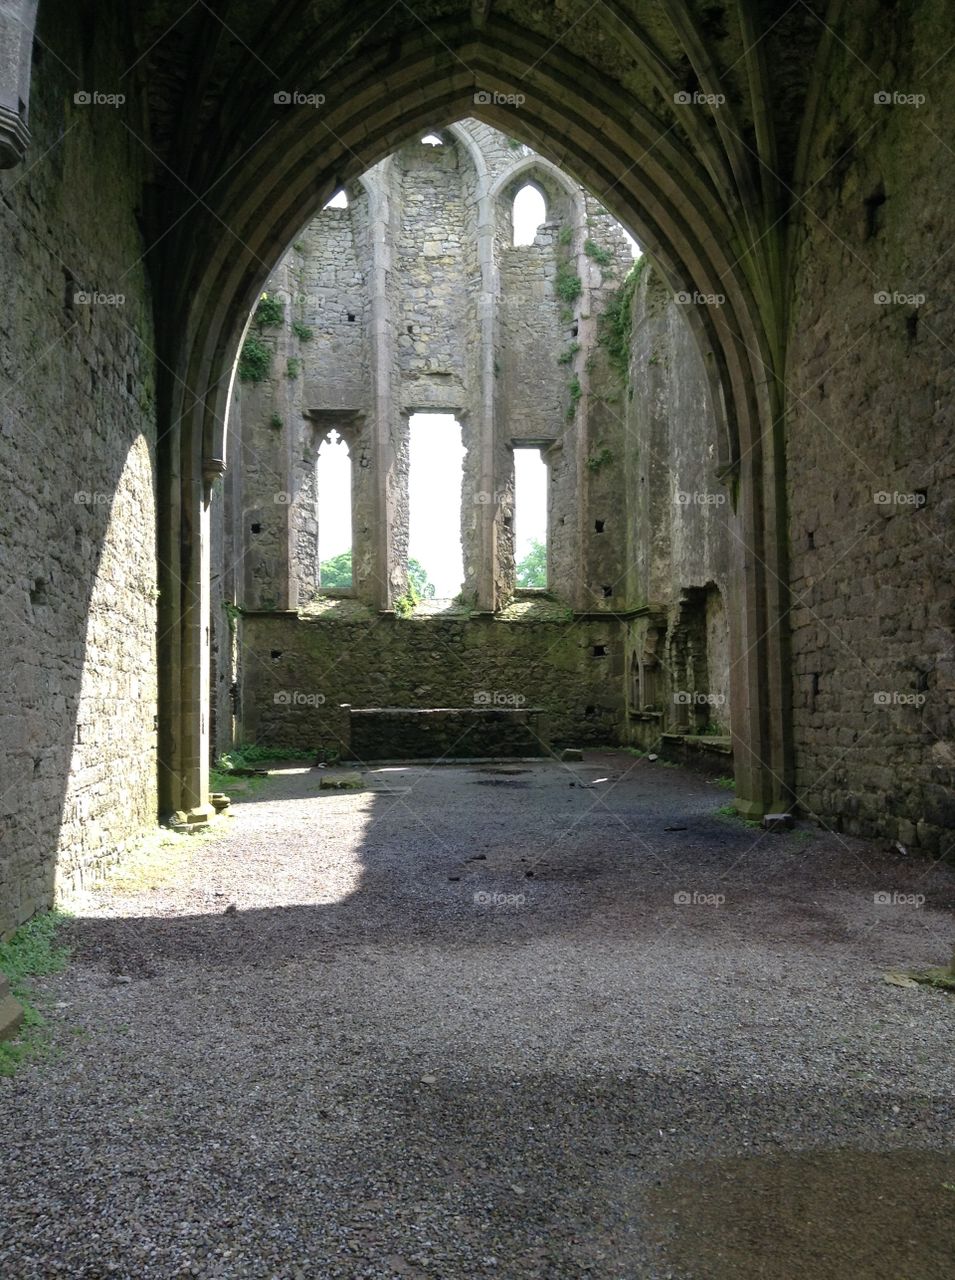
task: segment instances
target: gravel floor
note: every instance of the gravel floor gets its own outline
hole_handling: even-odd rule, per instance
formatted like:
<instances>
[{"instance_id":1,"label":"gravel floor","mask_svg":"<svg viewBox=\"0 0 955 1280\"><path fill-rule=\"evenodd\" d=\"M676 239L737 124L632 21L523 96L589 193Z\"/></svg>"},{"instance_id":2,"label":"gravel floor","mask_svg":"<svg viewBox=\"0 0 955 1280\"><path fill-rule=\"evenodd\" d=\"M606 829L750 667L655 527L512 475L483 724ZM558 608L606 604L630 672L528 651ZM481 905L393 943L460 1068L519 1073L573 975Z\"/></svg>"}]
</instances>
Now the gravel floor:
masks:
<instances>
[{"instance_id":1,"label":"gravel floor","mask_svg":"<svg viewBox=\"0 0 955 1280\"><path fill-rule=\"evenodd\" d=\"M319 792L320 772L289 768L248 796L217 840L190 840L181 856L96 895L71 928L76 958L64 974L38 983L54 1051L0 1084L0 1276L12 1280L52 1277L576 1277L719 1280L941 1280L955 1273L955 1001L937 992L886 985L884 971L943 962L951 954L955 872L875 845L805 829L771 836L715 813L729 795L701 777L619 754L588 755L583 765L517 764L366 770L363 792Z\"/></svg>"}]
</instances>

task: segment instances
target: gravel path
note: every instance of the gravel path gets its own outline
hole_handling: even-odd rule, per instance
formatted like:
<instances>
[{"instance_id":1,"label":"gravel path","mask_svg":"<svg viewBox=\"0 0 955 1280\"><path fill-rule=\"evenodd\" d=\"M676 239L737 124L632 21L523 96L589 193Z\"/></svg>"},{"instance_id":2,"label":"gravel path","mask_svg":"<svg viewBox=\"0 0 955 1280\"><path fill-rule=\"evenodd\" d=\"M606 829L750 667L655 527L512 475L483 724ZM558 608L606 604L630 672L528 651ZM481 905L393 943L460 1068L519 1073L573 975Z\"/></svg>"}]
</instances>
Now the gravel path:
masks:
<instances>
[{"instance_id":1,"label":"gravel path","mask_svg":"<svg viewBox=\"0 0 955 1280\"><path fill-rule=\"evenodd\" d=\"M868 843L804 829L771 836L715 813L729 795L697 775L609 752L573 766L523 763L366 771L363 792L319 792L320 772L289 768L247 796L218 839L191 839L176 859L95 895L71 929L76 958L63 975L39 982L54 1052L0 1083L0 1277L127 1277L606 1278L625 1280L948 1280L955 1269L955 1000L937 992L886 985L884 971L945 962L951 952L955 872Z\"/></svg>"}]
</instances>

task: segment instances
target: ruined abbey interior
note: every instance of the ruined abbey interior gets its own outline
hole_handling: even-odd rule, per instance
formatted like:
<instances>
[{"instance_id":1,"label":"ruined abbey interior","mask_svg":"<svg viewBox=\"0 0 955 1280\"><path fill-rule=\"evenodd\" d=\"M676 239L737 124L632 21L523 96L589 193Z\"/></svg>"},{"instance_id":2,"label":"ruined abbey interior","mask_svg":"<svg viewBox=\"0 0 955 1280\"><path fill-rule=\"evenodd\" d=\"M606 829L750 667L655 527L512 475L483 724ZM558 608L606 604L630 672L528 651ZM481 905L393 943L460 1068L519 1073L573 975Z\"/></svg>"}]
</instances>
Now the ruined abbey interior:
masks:
<instances>
[{"instance_id":1,"label":"ruined abbey interior","mask_svg":"<svg viewBox=\"0 0 955 1280\"><path fill-rule=\"evenodd\" d=\"M894 850L921 866L946 866L955 850L955 143L955 11L942 0L726 0L418 0L380 5L229 0L0 0L0 646L6 675L0 717L0 944L52 907L77 910L160 829L213 838L224 761L291 756L368 779L380 765L575 764L593 752L657 771L677 797L720 777L753 838L799 823L851 849ZM17 1030L23 1013L0 972L0 1033ZM805 849L805 874L822 874L826 856ZM679 798L660 830L685 830ZM581 1268L506 1275L623 1274Z\"/></svg>"}]
</instances>

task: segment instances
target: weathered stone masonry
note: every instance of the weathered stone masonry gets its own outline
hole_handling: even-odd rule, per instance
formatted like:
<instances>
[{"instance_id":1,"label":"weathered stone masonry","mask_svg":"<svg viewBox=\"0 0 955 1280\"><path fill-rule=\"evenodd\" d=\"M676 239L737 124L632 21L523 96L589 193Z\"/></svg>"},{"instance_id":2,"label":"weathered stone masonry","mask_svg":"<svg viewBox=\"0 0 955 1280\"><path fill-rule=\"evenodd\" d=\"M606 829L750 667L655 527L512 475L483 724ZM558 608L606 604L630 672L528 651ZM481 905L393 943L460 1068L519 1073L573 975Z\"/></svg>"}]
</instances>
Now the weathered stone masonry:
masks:
<instances>
[{"instance_id":1,"label":"weathered stone masonry","mask_svg":"<svg viewBox=\"0 0 955 1280\"><path fill-rule=\"evenodd\" d=\"M45 162L15 169L0 178L0 290L5 302L0 314L0 640L4 674L0 712L0 937L52 901L55 886L65 898L156 821L156 712L155 380L153 328L140 231L133 214L143 176L124 125L136 113L135 101L108 108L73 100L78 87L64 66L38 46L30 112L31 157L50 151ZM81 36L78 14L42 7L40 38L54 42L69 65L80 62ZM111 84L124 68L120 28L105 22L99 32L97 65L102 84Z\"/></svg>"},{"instance_id":2,"label":"weathered stone masonry","mask_svg":"<svg viewBox=\"0 0 955 1280\"><path fill-rule=\"evenodd\" d=\"M550 549L565 607L618 628L607 727L638 741L662 727L726 728L714 710L728 708L739 802L748 813L797 802L839 830L882 834L945 855L952 843L952 314L951 114L955 15L942 0L788 8L581 5L555 39L552 8L514 3L395 6L229 6L229 38L209 6L88 4L53 0L32 0L0 4L0 477L0 649L6 661L0 729L0 934L52 899L59 866L64 890L116 855L158 812L207 815L210 736L239 733L248 652L224 606L264 607L279 627L311 594L307 448L339 417L356 440L386 422L355 498L357 603L376 612L403 592L402 433L405 412L452 389L469 438L468 485L504 497L469 510L468 590L504 636L510 591L507 439L544 429L577 374L578 411L548 450L555 509ZM464 360L451 358L396 305L402 204L433 164L445 165L467 278L434 259L470 332ZM300 375L243 395L240 418L231 376L246 319L273 271L287 271L290 300L309 295L306 266L327 270L310 229L330 195L344 184L353 206L324 220L346 237L335 251L337 307L312 316L317 383L306 393L305 358L291 330L269 334L275 371L301 358ZM577 225L567 246L564 205L582 198L566 169L638 236L655 268L636 292L629 378L607 374L588 328L612 300ZM582 280L576 355L536 386L508 363L513 343L540 367L554 338L572 344L546 284L562 252ZM501 260L509 166L528 162L553 211L537 245ZM725 505L678 513L671 496L679 491L725 494ZM265 448L255 396L283 421ZM415 149L430 129L446 137L440 162ZM353 386L331 395L338 368L359 371ZM672 704L673 689L728 700ZM529 331L521 281L537 282ZM585 712L604 703L574 683ZM663 305L662 288L691 304Z\"/></svg>"},{"instance_id":3,"label":"weathered stone masonry","mask_svg":"<svg viewBox=\"0 0 955 1280\"><path fill-rule=\"evenodd\" d=\"M336 707L472 707L488 695L545 711L547 732L564 743L629 741L660 750L662 733L729 733L725 491L717 479L706 380L681 309L643 263L639 288L625 282L633 262L620 228L599 204L534 153L473 121L444 133L444 146L411 142L352 187L348 208L327 208L302 233L265 290L285 314L256 337L273 352L265 381L244 386L234 432L242 463L229 487L243 563L239 737L276 746L313 746L335 736ZM457 616L381 620L377 612L403 579L407 539L407 422L413 410L451 410L462 420L468 453L461 500L466 580ZM353 465L355 596L364 610L329 599L320 609L307 606L319 590L315 469L320 438L334 428L349 442ZM513 445L541 446L550 468L549 576L552 600L513 605ZM543 193L548 214L532 245L514 247L511 209L516 192L530 180ZM383 325L389 359L384 389L375 380L376 318ZM492 342L493 378L481 380L484 342ZM613 363L608 355L613 338L633 355ZM492 524L492 562L484 563L485 523ZM493 611L481 611L492 572ZM615 306L621 333L610 333L608 312ZM386 582L372 572L388 551ZM390 212L377 238L372 229L383 208ZM281 612L305 606L300 618Z\"/></svg>"}]
</instances>

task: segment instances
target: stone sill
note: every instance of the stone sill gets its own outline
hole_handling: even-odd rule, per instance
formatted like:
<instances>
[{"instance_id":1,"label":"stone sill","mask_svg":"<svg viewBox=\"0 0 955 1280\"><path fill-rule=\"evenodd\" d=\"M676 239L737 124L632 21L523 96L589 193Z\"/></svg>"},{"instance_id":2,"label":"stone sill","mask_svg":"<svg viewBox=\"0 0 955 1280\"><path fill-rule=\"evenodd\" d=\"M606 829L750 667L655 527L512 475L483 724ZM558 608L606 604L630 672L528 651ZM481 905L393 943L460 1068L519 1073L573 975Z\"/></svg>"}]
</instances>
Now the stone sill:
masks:
<instances>
[{"instance_id":1,"label":"stone sill","mask_svg":"<svg viewBox=\"0 0 955 1280\"><path fill-rule=\"evenodd\" d=\"M702 735L671 733L661 735L663 743L672 746L681 746L687 750L726 756L732 756L732 740L730 736Z\"/></svg>"}]
</instances>

